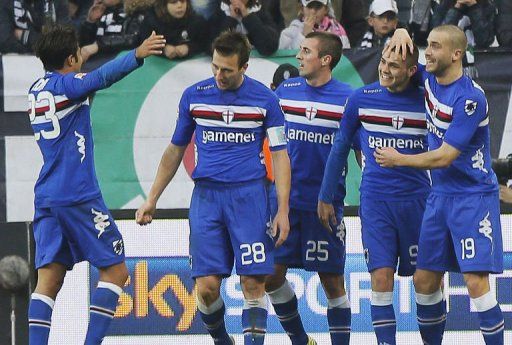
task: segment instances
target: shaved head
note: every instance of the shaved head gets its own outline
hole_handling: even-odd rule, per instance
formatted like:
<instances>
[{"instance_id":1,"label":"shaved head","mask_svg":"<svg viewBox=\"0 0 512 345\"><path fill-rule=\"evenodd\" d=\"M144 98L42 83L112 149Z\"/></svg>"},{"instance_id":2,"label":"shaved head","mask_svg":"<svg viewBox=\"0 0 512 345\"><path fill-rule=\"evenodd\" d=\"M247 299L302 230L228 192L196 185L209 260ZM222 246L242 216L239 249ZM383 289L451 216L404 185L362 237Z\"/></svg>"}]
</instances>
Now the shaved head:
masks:
<instances>
[{"instance_id":1,"label":"shaved head","mask_svg":"<svg viewBox=\"0 0 512 345\"><path fill-rule=\"evenodd\" d=\"M467 47L467 39L465 33L458 27L454 25L442 25L434 28L431 32L439 32L445 34L453 50L458 50L459 48L462 52L462 55L464 55L466 51Z\"/></svg>"}]
</instances>

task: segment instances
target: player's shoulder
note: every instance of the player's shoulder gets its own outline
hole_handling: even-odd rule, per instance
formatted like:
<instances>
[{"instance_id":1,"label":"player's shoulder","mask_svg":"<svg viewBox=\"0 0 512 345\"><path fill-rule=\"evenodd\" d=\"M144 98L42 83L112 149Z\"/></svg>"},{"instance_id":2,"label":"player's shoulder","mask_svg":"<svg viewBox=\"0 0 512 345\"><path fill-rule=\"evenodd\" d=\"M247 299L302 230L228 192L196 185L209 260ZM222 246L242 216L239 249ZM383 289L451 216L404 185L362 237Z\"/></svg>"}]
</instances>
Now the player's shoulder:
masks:
<instances>
[{"instance_id":1,"label":"player's shoulder","mask_svg":"<svg viewBox=\"0 0 512 345\"><path fill-rule=\"evenodd\" d=\"M257 93L270 94L274 95L274 92L267 86L261 82L248 76L244 76L245 80L244 79L244 83L246 83L244 90L249 90L250 94Z\"/></svg>"},{"instance_id":2,"label":"player's shoulder","mask_svg":"<svg viewBox=\"0 0 512 345\"><path fill-rule=\"evenodd\" d=\"M486 99L485 92L481 86L476 82L467 76L464 76L456 82L457 86L455 90L456 94L456 101L463 104L466 109L467 105L474 102L474 106L481 104L486 104Z\"/></svg>"},{"instance_id":3,"label":"player's shoulder","mask_svg":"<svg viewBox=\"0 0 512 345\"><path fill-rule=\"evenodd\" d=\"M331 83L329 83L330 88L334 88L340 92L351 94L354 90L350 84L349 84L333 78Z\"/></svg>"},{"instance_id":4,"label":"player's shoulder","mask_svg":"<svg viewBox=\"0 0 512 345\"><path fill-rule=\"evenodd\" d=\"M212 76L211 78L205 79L193 84L185 89L184 94L191 95L204 95L216 91L217 87L215 81L215 80Z\"/></svg>"}]
</instances>

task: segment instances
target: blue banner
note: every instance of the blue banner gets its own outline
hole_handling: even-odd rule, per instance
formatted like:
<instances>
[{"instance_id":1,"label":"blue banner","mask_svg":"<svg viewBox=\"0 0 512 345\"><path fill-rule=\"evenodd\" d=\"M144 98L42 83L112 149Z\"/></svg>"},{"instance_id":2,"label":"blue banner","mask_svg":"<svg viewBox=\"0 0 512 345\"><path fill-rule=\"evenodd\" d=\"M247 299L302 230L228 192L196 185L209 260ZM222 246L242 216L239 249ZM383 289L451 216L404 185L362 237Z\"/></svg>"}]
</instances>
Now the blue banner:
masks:
<instances>
[{"instance_id":1,"label":"blue banner","mask_svg":"<svg viewBox=\"0 0 512 345\"><path fill-rule=\"evenodd\" d=\"M202 334L206 333L197 311L194 292L194 282L190 276L188 257L179 256L175 257L139 257L126 259L130 276L120 300L115 317L108 335L137 335ZM326 308L327 302L318 277L316 273L293 269L289 271L288 277L296 292L299 302L299 310L305 327L308 332L327 332ZM370 277L362 254L348 254L346 262L346 286L352 306L352 329L356 332L373 332L370 310L370 298L371 294ZM450 310L446 330L474 330L479 328L476 312L472 311L462 276L458 274L452 274L445 282L444 288ZM400 278L395 283L394 304L398 331L417 331L414 291L411 278ZM243 296L238 276L234 275L223 282L221 293L226 305L226 325L230 333L241 333L241 315L243 304ZM506 327L510 328L512 324L512 253L507 252L504 257L506 273L495 277L496 294L504 312ZM283 331L275 316L271 315L268 321L268 333L282 333ZM90 291L94 291L98 278L98 272L91 267Z\"/></svg>"}]
</instances>

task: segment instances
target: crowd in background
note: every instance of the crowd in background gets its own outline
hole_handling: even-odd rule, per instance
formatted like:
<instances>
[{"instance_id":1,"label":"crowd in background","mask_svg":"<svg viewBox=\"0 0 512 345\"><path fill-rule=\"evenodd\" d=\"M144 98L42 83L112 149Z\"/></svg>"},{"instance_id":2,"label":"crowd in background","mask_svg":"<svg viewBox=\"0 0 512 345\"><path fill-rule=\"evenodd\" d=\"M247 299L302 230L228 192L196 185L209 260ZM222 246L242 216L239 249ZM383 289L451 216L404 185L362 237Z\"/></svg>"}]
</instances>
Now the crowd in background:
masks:
<instances>
[{"instance_id":1,"label":"crowd in background","mask_svg":"<svg viewBox=\"0 0 512 345\"><path fill-rule=\"evenodd\" d=\"M396 0L289 0L0 0L0 53L30 54L44 26L52 22L70 23L78 29L83 58L88 59L93 55L110 54L136 47L153 31L165 36L167 43L164 54L169 59L186 58L202 52L208 53L211 42L219 33L227 29L236 30L247 35L254 49L263 55L270 55L279 49L297 49L307 33L314 31L328 31L341 37L344 48L356 48L363 49L384 45L398 26L407 28L419 46L426 46L426 38L432 28L442 24L456 24L465 31L471 46L479 50L495 46L512 48L512 1L506 0Z\"/></svg>"}]
</instances>

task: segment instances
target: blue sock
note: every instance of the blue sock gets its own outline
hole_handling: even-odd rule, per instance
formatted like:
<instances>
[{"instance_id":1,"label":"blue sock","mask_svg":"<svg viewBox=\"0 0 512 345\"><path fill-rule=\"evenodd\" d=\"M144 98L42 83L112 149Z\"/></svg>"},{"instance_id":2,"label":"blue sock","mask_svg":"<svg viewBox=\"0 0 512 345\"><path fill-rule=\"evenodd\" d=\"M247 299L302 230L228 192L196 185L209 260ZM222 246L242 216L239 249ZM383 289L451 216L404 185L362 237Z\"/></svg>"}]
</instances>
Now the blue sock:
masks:
<instances>
[{"instance_id":1,"label":"blue sock","mask_svg":"<svg viewBox=\"0 0 512 345\"><path fill-rule=\"evenodd\" d=\"M267 317L268 314L267 309L267 300L265 294L263 297L251 300L244 300L244 305L242 315L242 325L244 337L244 345L263 345L266 331Z\"/></svg>"},{"instance_id":2,"label":"blue sock","mask_svg":"<svg viewBox=\"0 0 512 345\"><path fill-rule=\"evenodd\" d=\"M471 300L472 300L478 311L478 315L480 322L480 326L486 345L504 345L504 320L502 312L494 296L489 292L482 296Z\"/></svg>"},{"instance_id":3,"label":"blue sock","mask_svg":"<svg viewBox=\"0 0 512 345\"><path fill-rule=\"evenodd\" d=\"M396 345L396 319L392 302L393 302L393 292L378 292L372 291L371 308L371 313L372 321L378 344L382 344Z\"/></svg>"},{"instance_id":4,"label":"blue sock","mask_svg":"<svg viewBox=\"0 0 512 345\"><path fill-rule=\"evenodd\" d=\"M293 345L298 345L307 344L308 340L308 337L304 329L298 310L298 302L295 294L288 281L284 281L286 282L279 288L273 291L267 293L273 306L279 320L283 328L290 338Z\"/></svg>"},{"instance_id":5,"label":"blue sock","mask_svg":"<svg viewBox=\"0 0 512 345\"><path fill-rule=\"evenodd\" d=\"M440 289L438 291L432 294L428 295L416 293L417 309L417 318L420 331L423 340L426 344L433 345L441 345L446 322L446 301Z\"/></svg>"},{"instance_id":6,"label":"blue sock","mask_svg":"<svg viewBox=\"0 0 512 345\"><path fill-rule=\"evenodd\" d=\"M51 318L54 304L54 300L47 296L36 293L32 293L28 312L29 334L29 345L47 345L48 341L51 324Z\"/></svg>"},{"instance_id":7,"label":"blue sock","mask_svg":"<svg viewBox=\"0 0 512 345\"><path fill-rule=\"evenodd\" d=\"M340 298L328 299L327 319L328 319L330 337L332 345L348 345L350 341L351 321L351 314L350 303L346 294Z\"/></svg>"},{"instance_id":8,"label":"blue sock","mask_svg":"<svg viewBox=\"0 0 512 345\"><path fill-rule=\"evenodd\" d=\"M205 326L214 341L214 344L219 345L231 345L232 342L226 330L224 318L225 312L225 306L221 296L209 306L206 306L198 300L197 301L198 308L202 319Z\"/></svg>"},{"instance_id":9,"label":"blue sock","mask_svg":"<svg viewBox=\"0 0 512 345\"><path fill-rule=\"evenodd\" d=\"M92 297L91 303L89 308L90 314L89 324L84 345L100 345L107 332L111 322L114 316L120 294L122 293L122 288L112 283L100 281Z\"/></svg>"}]
</instances>

